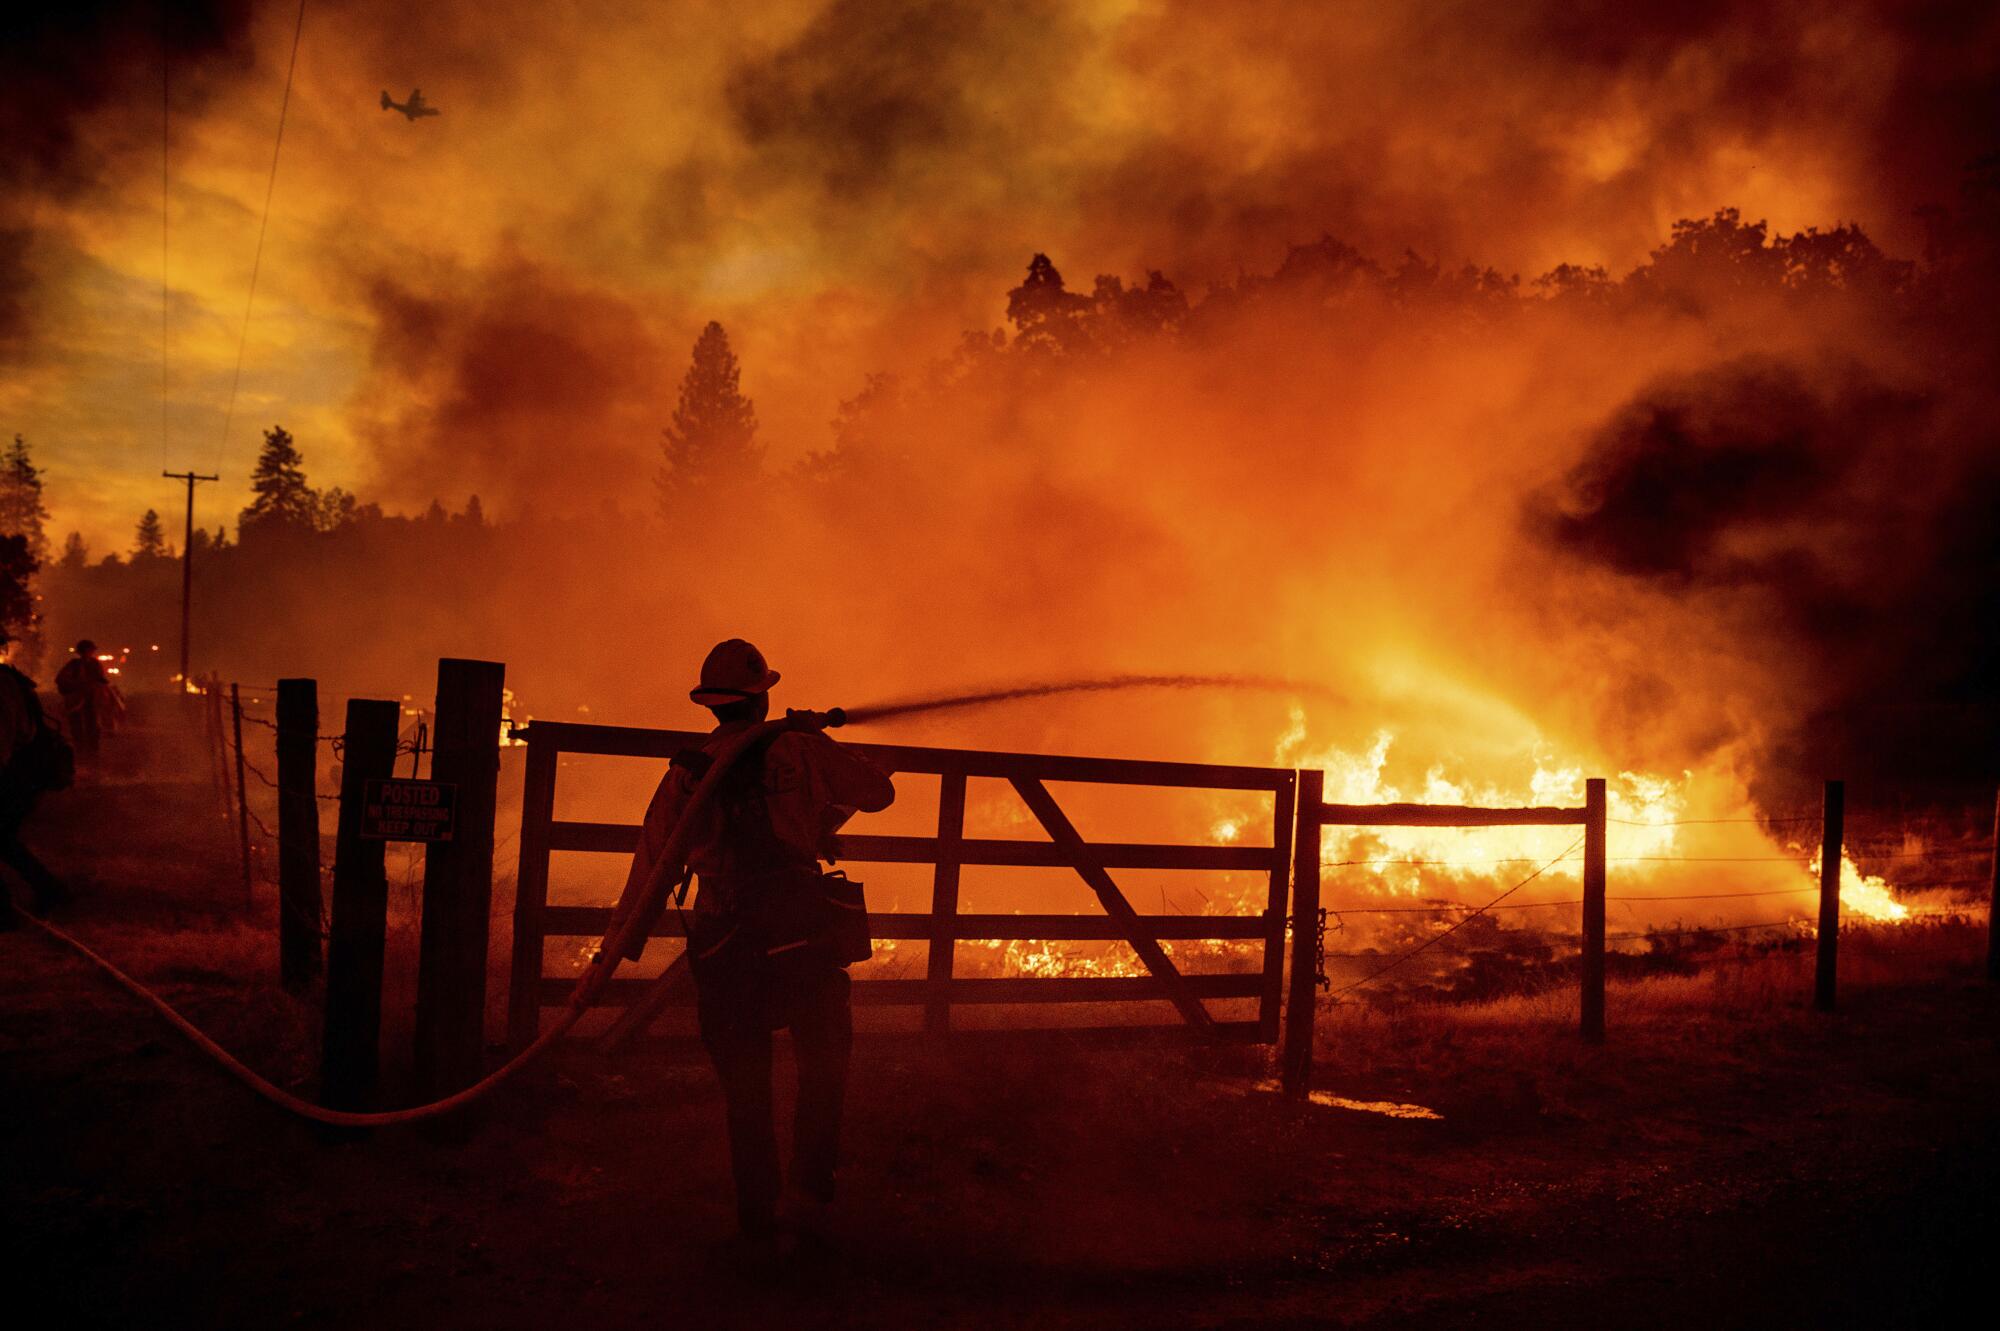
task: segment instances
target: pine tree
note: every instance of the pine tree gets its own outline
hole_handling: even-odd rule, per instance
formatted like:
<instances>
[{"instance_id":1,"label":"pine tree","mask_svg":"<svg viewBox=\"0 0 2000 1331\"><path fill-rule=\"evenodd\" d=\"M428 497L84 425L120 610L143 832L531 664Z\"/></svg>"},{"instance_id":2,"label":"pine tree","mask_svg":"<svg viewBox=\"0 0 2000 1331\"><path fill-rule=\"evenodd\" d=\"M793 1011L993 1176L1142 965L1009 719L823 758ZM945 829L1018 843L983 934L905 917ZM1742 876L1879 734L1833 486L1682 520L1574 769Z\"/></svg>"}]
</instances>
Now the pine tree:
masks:
<instances>
[{"instance_id":1,"label":"pine tree","mask_svg":"<svg viewBox=\"0 0 2000 1331\"><path fill-rule=\"evenodd\" d=\"M88 564L88 548L80 532L71 531L65 539L59 561L59 567L71 571L80 570Z\"/></svg>"},{"instance_id":2,"label":"pine tree","mask_svg":"<svg viewBox=\"0 0 2000 1331\"><path fill-rule=\"evenodd\" d=\"M307 483L302 467L302 456L289 433L280 425L264 433L265 442L253 474L254 501L239 514L239 536L255 530L311 531L317 526L319 500Z\"/></svg>"},{"instance_id":3,"label":"pine tree","mask_svg":"<svg viewBox=\"0 0 2000 1331\"><path fill-rule=\"evenodd\" d=\"M46 523L49 515L43 503L43 483L22 435L17 432L0 465L0 534L23 536L28 554L38 567L48 558Z\"/></svg>"},{"instance_id":4,"label":"pine tree","mask_svg":"<svg viewBox=\"0 0 2000 1331\"><path fill-rule=\"evenodd\" d=\"M134 560L164 558L167 552L163 526L156 510L148 509L138 524L132 553Z\"/></svg>"},{"instance_id":5,"label":"pine tree","mask_svg":"<svg viewBox=\"0 0 2000 1331\"><path fill-rule=\"evenodd\" d=\"M757 422L752 401L739 392L740 367L721 324L710 321L694 345L691 366L682 380L677 404L662 444L664 463L656 479L663 511L671 512L687 500L745 488L756 478L764 450L756 443Z\"/></svg>"}]
</instances>

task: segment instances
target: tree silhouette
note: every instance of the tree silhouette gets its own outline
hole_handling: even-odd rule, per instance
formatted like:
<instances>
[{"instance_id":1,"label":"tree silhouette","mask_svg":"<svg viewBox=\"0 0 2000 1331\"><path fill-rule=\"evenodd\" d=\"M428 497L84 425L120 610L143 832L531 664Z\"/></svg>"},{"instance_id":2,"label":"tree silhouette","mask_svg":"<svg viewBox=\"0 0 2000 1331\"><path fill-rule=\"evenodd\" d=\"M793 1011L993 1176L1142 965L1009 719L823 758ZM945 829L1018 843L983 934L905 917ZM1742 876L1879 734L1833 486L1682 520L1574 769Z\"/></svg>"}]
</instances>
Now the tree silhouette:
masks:
<instances>
[{"instance_id":1,"label":"tree silhouette","mask_svg":"<svg viewBox=\"0 0 2000 1331\"><path fill-rule=\"evenodd\" d=\"M168 554L159 513L149 508L137 525L133 555L135 560L162 558Z\"/></svg>"},{"instance_id":2,"label":"tree silhouette","mask_svg":"<svg viewBox=\"0 0 2000 1331\"><path fill-rule=\"evenodd\" d=\"M1348 244L1324 233L1316 243L1291 246L1282 262L1270 280L1272 286L1281 292L1322 303L1337 300L1359 289L1374 288L1383 282L1386 276L1380 265Z\"/></svg>"},{"instance_id":3,"label":"tree silhouette","mask_svg":"<svg viewBox=\"0 0 2000 1331\"><path fill-rule=\"evenodd\" d=\"M1083 318L1091 305L1091 297L1067 291L1062 276L1045 253L1035 253L1022 284L1008 293L1007 318L1016 328L1015 345L1029 352L1061 354L1079 351L1088 343L1089 334Z\"/></svg>"},{"instance_id":4,"label":"tree silhouette","mask_svg":"<svg viewBox=\"0 0 2000 1331\"><path fill-rule=\"evenodd\" d=\"M335 486L322 493L314 493L312 515L314 529L321 531L333 531L357 521L360 509L356 497L342 488Z\"/></svg>"},{"instance_id":5,"label":"tree silhouette","mask_svg":"<svg viewBox=\"0 0 2000 1331\"><path fill-rule=\"evenodd\" d=\"M692 498L741 490L755 480L764 452L756 442L757 422L753 403L739 391L740 368L721 323L710 321L694 345L691 364L681 383L677 404L661 445L665 464L656 476L662 512L672 512Z\"/></svg>"},{"instance_id":6,"label":"tree silhouette","mask_svg":"<svg viewBox=\"0 0 2000 1331\"><path fill-rule=\"evenodd\" d=\"M0 536L0 627L11 638L27 637L34 626L36 617L30 582L39 564L30 551L26 536L18 533Z\"/></svg>"},{"instance_id":7,"label":"tree silhouette","mask_svg":"<svg viewBox=\"0 0 2000 1331\"><path fill-rule=\"evenodd\" d=\"M1564 262L1534 280L1533 286L1549 300L1573 305L1580 304L1603 305L1611 298L1614 286L1605 267L1601 265L1581 265Z\"/></svg>"},{"instance_id":8,"label":"tree silhouette","mask_svg":"<svg viewBox=\"0 0 2000 1331\"><path fill-rule=\"evenodd\" d=\"M1791 290L1810 291L1848 290L1889 296L1907 287L1914 275L1915 264L1886 257L1858 225L1840 225L1824 233L1814 226L1788 237L1780 236L1773 241L1773 251L1782 270L1784 284Z\"/></svg>"},{"instance_id":9,"label":"tree silhouette","mask_svg":"<svg viewBox=\"0 0 2000 1331\"><path fill-rule=\"evenodd\" d=\"M1708 218L1675 221L1668 243L1652 251L1648 263L1630 273L1625 284L1639 295L1694 311L1730 302L1759 291L1776 291L1784 276L1783 263L1768 243L1767 222L1744 223L1737 208L1722 208Z\"/></svg>"},{"instance_id":10,"label":"tree silhouette","mask_svg":"<svg viewBox=\"0 0 2000 1331\"><path fill-rule=\"evenodd\" d=\"M17 432L0 465L0 533L25 537L27 551L38 568L46 559L48 554L46 527L48 513L43 503L43 483L22 435Z\"/></svg>"},{"instance_id":11,"label":"tree silhouette","mask_svg":"<svg viewBox=\"0 0 2000 1331\"><path fill-rule=\"evenodd\" d=\"M1091 300L1093 321L1102 341L1123 342L1175 332L1186 320L1190 308L1185 295L1158 270L1150 270L1145 287L1126 288L1118 276L1098 275Z\"/></svg>"},{"instance_id":12,"label":"tree silhouette","mask_svg":"<svg viewBox=\"0 0 2000 1331\"><path fill-rule=\"evenodd\" d=\"M65 539L58 565L61 569L73 571L84 568L88 562L88 547L80 532L71 531Z\"/></svg>"},{"instance_id":13,"label":"tree silhouette","mask_svg":"<svg viewBox=\"0 0 2000 1331\"><path fill-rule=\"evenodd\" d=\"M307 483L302 467L302 456L289 433L280 425L264 433L265 442L252 476L253 502L239 514L239 536L255 531L289 530L310 531L319 525L319 500Z\"/></svg>"}]
</instances>

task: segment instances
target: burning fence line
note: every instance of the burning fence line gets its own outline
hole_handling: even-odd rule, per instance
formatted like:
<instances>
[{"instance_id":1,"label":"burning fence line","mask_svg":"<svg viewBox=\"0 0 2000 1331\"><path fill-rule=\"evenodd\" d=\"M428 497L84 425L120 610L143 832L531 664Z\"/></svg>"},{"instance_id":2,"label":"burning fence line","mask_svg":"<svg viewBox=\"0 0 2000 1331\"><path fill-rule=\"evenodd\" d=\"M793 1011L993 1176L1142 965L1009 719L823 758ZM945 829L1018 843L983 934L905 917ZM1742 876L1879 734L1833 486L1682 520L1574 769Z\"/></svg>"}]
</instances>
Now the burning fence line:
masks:
<instances>
[{"instance_id":1,"label":"burning fence line","mask_svg":"<svg viewBox=\"0 0 2000 1331\"><path fill-rule=\"evenodd\" d=\"M1784 829L1806 831L1816 818L1689 814L1695 795L1706 793L1710 807L1747 804L1740 786L1719 776L1699 782L1691 770L1673 778L1627 770L1607 782L1607 864L1640 866L1648 877L1688 877L1678 866L1769 865L1771 869L1748 869L1749 893L1768 895L1811 891L1819 876L1818 846L1780 836ZM1583 796L1583 765L1551 761L1539 740L1526 776L1494 781L1448 773L1442 763L1430 763L1412 780L1389 776L1398 736L1393 729L1378 729L1363 750L1308 747L1303 709L1294 709L1291 727L1277 744L1276 758L1322 773L1329 801L1360 806L1407 803L1439 805L1540 806L1575 803ZM1508 826L1468 830L1426 827L1328 827L1322 846L1322 868L1360 871L1365 898L1432 897L1439 881L1462 885L1493 881L1503 865L1540 863L1546 856L1546 830ZM1888 873L1866 873L1851 852L1842 858L1843 911L1884 921L1903 918L1908 908L1895 896ZM1545 872L1553 878L1575 878L1582 870L1581 857L1560 857ZM1690 891L1648 893L1657 900L1725 899L1731 893ZM1868 856L1869 860L1944 859L1946 851ZM1781 865L1805 878L1803 883L1756 882L1771 875L1792 878Z\"/></svg>"},{"instance_id":2,"label":"burning fence line","mask_svg":"<svg viewBox=\"0 0 2000 1331\"><path fill-rule=\"evenodd\" d=\"M1372 827L1327 829L1322 868L1361 871L1361 895L1328 907L1337 932L1348 918L1427 917L1437 930L1414 942L1422 952L1484 913L1573 909L1584 904L1579 898L1508 902L1520 883L1486 904L1437 898L1436 885L1486 882L1509 864L1537 864L1533 878L1574 878L1582 869L1575 848L1554 856L1496 853L1527 848L1533 829L1506 827L1465 830ZM1768 853L1782 827L1808 831L1813 817L1689 816L1694 774L1671 778L1626 771L1609 783L1607 822L1615 842L1603 862L1638 867L1650 877L1687 865L1785 866L1806 881L1729 890L1623 892L1605 899L1629 915L1662 906L1808 895L1816 890L1817 855L1794 843L1785 854ZM1325 773L1330 795L1355 804L1396 803L1413 794L1435 803L1509 805L1579 799L1583 768L1538 754L1525 782L1480 781L1430 765L1415 786L1386 776L1396 732L1382 728L1359 754L1333 750L1293 759ZM1006 977L1137 977L1149 973L1130 946L1114 941L965 939L969 971ZM1220 684L1241 688L1302 688L1279 681L1229 676L1121 676L1108 679L1017 686L854 709L853 719L876 719L1070 692L1145 687L1184 688ZM1896 900L1884 875L1868 873L1844 854L1842 910L1858 918L1896 920L1911 917L1910 907ZM1251 949L1244 941L1161 942L1167 954L1234 972L1249 966ZM1232 874L1196 914L1232 915L1255 911L1256 903ZM1702 926L1677 920L1646 932L1609 935L1606 943L1640 941L1667 932L1734 931L1726 917ZM1235 844L1258 820L1237 815L1217 818L1210 829L1218 841ZM1281 759L1304 747L1303 710L1294 706L1292 729L1278 744ZM1760 854L1704 854L1701 849L1742 850L1737 842L1715 843L1754 828ZM1890 852L1872 858L1925 863L1971 852ZM513 695L508 691L503 701L505 741L518 746ZM884 940L883 969L903 964L891 940ZM1380 948L1328 953L1337 958L1385 956ZM422 751L421 716L414 741L398 752ZM269 789L278 785L253 764L252 773ZM1545 932L1525 925L1515 932L1531 938ZM1975 880L1948 879L1939 888ZM245 718L274 730L263 718Z\"/></svg>"}]
</instances>

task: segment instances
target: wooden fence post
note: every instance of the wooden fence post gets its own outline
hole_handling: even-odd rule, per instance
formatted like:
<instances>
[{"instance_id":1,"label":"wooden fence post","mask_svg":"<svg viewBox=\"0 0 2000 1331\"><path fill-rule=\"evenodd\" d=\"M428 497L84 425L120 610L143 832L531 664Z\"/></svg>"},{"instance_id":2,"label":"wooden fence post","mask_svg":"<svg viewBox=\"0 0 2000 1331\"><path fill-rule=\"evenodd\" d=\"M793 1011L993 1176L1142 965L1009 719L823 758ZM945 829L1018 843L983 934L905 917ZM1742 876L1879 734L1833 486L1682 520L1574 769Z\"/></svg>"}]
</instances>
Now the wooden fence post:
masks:
<instances>
[{"instance_id":1,"label":"wooden fence post","mask_svg":"<svg viewBox=\"0 0 2000 1331\"><path fill-rule=\"evenodd\" d=\"M955 966L955 918L957 911L967 780L963 772L948 772L941 775L937 832L937 862L935 867L927 961L927 993L923 1027L928 1034L940 1035L950 1031L950 988Z\"/></svg>"},{"instance_id":2,"label":"wooden fence post","mask_svg":"<svg viewBox=\"0 0 2000 1331\"><path fill-rule=\"evenodd\" d=\"M219 683L214 677L202 680L200 704L209 741L211 778L225 818L228 817L231 796L228 769L227 738L223 727Z\"/></svg>"},{"instance_id":3,"label":"wooden fence post","mask_svg":"<svg viewBox=\"0 0 2000 1331\"><path fill-rule=\"evenodd\" d=\"M2000 983L2000 794L1996 794L1995 827L1990 868L1991 886L1989 916L1989 945L1987 971L1989 982Z\"/></svg>"},{"instance_id":4,"label":"wooden fence post","mask_svg":"<svg viewBox=\"0 0 2000 1331\"><path fill-rule=\"evenodd\" d=\"M211 782L226 817L228 802L227 787L223 777L224 741L217 724L213 706L214 700L204 686L197 702L201 717Z\"/></svg>"},{"instance_id":5,"label":"wooden fence post","mask_svg":"<svg viewBox=\"0 0 2000 1331\"><path fill-rule=\"evenodd\" d=\"M494 831L504 673L502 663L446 658L439 661L430 779L457 785L453 840L426 845L415 1028L416 1067L419 1090L427 1098L439 1098L473 1084L482 1074Z\"/></svg>"},{"instance_id":6,"label":"wooden fence post","mask_svg":"<svg viewBox=\"0 0 2000 1331\"><path fill-rule=\"evenodd\" d=\"M285 988L298 991L321 973L322 901L320 879L319 811L316 795L316 755L318 716L316 680L283 678L278 682L276 751L279 813L279 916L281 978Z\"/></svg>"},{"instance_id":7,"label":"wooden fence post","mask_svg":"<svg viewBox=\"0 0 2000 1331\"><path fill-rule=\"evenodd\" d=\"M509 997L508 1045L516 1051L526 1047L539 1033L545 930L543 914L547 904L550 829L558 769L559 750L553 742L537 742L531 726L526 765L513 928Z\"/></svg>"},{"instance_id":8,"label":"wooden fence post","mask_svg":"<svg viewBox=\"0 0 2000 1331\"><path fill-rule=\"evenodd\" d=\"M1274 794L1272 845L1273 862L1268 879L1262 985L1258 1000L1259 1041L1276 1046L1281 1038L1280 1022L1283 997L1285 910L1288 900L1295 832L1296 773L1289 773Z\"/></svg>"},{"instance_id":9,"label":"wooden fence post","mask_svg":"<svg viewBox=\"0 0 2000 1331\"><path fill-rule=\"evenodd\" d=\"M392 776L401 704L392 701L349 699L346 712L331 921L328 939L321 1102L331 1108L362 1110L373 1108L379 1063L380 1014L387 899L384 841L361 836L365 780Z\"/></svg>"},{"instance_id":10,"label":"wooden fence post","mask_svg":"<svg viewBox=\"0 0 2000 1331\"><path fill-rule=\"evenodd\" d=\"M238 825L244 905L247 909L254 902L253 875L245 778L245 761L242 736L242 710L239 684L232 682L230 691L235 757L236 820Z\"/></svg>"},{"instance_id":11,"label":"wooden fence post","mask_svg":"<svg viewBox=\"0 0 2000 1331\"><path fill-rule=\"evenodd\" d=\"M1287 1098L1304 1099L1309 1095L1314 1046L1318 982L1322 823L1324 773L1315 769L1300 772L1293 848L1291 969L1281 1063L1282 1092Z\"/></svg>"},{"instance_id":12,"label":"wooden fence post","mask_svg":"<svg viewBox=\"0 0 2000 1331\"><path fill-rule=\"evenodd\" d=\"M1844 782L1830 779L1825 783L1821 858L1819 916L1815 974L1815 1008L1825 1013L1835 1009L1837 990L1837 952L1840 921L1840 888L1842 872L1844 833Z\"/></svg>"},{"instance_id":13,"label":"wooden fence post","mask_svg":"<svg viewBox=\"0 0 2000 1331\"><path fill-rule=\"evenodd\" d=\"M1589 778L1586 784L1582 916L1580 1027L1583 1039L1595 1043L1602 1042L1605 1035L1606 851L1607 815L1606 779Z\"/></svg>"}]
</instances>

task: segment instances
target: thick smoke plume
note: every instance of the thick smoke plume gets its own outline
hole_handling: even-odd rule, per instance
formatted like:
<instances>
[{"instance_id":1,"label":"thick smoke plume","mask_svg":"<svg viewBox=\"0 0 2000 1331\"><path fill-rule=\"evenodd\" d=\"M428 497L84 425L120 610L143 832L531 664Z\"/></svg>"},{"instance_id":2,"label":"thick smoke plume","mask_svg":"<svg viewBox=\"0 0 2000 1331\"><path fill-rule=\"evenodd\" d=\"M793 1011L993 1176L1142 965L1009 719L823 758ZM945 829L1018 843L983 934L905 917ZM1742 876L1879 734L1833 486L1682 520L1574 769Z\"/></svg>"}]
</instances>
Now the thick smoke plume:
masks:
<instances>
[{"instance_id":1,"label":"thick smoke plume","mask_svg":"<svg viewBox=\"0 0 2000 1331\"><path fill-rule=\"evenodd\" d=\"M1716 632L1756 650L1738 669L1770 678L1765 748L1758 756L1756 792L1772 807L1796 806L1822 776L1852 771L1911 794L1931 794L1991 779L2000 732L2000 632L1988 612L2000 563L2000 484L1987 388L1923 376L1895 385L1860 365L1744 360L1650 384L1597 432L1564 489L1563 508L1537 508L1534 526L1557 549L1662 588L1704 610Z\"/></svg>"},{"instance_id":2,"label":"thick smoke plume","mask_svg":"<svg viewBox=\"0 0 2000 1331\"><path fill-rule=\"evenodd\" d=\"M232 675L315 673L354 690L418 692L440 652L501 657L528 711L687 723L686 673L717 637L756 638L816 705L1009 679L1180 672L1320 679L1354 705L1297 699L1313 744L1361 748L1389 728L1410 767L1493 768L1543 746L1601 770L1734 772L1774 808L1823 775L1944 780L1989 773L1995 644L1978 607L1991 585L1992 196L1980 159L2000 118L2000 20L1977 4L995 5L858 0L754 8L351 3L309 18L236 419L292 429L314 477L404 514L479 497L492 523L375 524L292 559L237 550L204 585L199 640ZM222 471L234 489L202 522L234 520L257 435L220 439L292 13L265 5L191 24L172 198L170 458L151 455L159 345L157 109L142 93L158 39L137 10L77 11L24 44L68 51L9 117L27 144L0 243L0 297L33 361L0 395L49 467L57 524L122 547L164 464ZM1132 696L994 713L993 743L1263 761L1295 724L1286 698ZM766 488L662 520L650 484L688 350L709 319L728 327L771 465ZM74 628L109 635L173 604L164 592L77 597ZM416 84L444 114L412 126L373 102Z\"/></svg>"}]
</instances>

